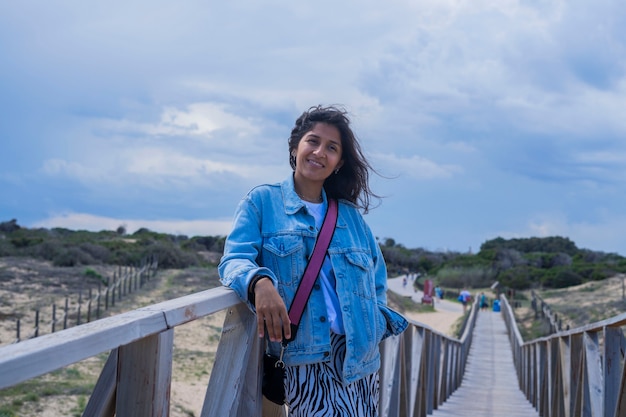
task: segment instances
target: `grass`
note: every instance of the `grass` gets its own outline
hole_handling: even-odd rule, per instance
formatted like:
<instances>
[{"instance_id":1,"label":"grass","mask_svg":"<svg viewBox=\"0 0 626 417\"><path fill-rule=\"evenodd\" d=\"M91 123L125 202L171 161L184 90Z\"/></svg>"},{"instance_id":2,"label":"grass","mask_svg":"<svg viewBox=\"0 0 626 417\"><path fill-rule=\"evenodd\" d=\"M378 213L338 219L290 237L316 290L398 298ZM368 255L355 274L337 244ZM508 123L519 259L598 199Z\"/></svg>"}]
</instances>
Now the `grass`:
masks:
<instances>
[{"instance_id":1,"label":"grass","mask_svg":"<svg viewBox=\"0 0 626 417\"><path fill-rule=\"evenodd\" d=\"M24 408L28 408L29 404L36 404L40 402L42 398L56 396L80 396L76 407L80 408L79 417L85 406L80 407L82 397L85 402L85 396L90 395L94 385L94 377L81 372L76 368L80 365L73 365L69 367L55 371L37 378L32 379L17 385L1 390L0 391L0 417L18 415L24 415Z\"/></svg>"},{"instance_id":2,"label":"grass","mask_svg":"<svg viewBox=\"0 0 626 417\"><path fill-rule=\"evenodd\" d=\"M456 320L452 327L452 334L456 335L457 339L462 337L461 331L463 324L464 321L466 317L469 313L469 311L463 315Z\"/></svg>"},{"instance_id":3,"label":"grass","mask_svg":"<svg viewBox=\"0 0 626 417\"><path fill-rule=\"evenodd\" d=\"M564 331L568 327L572 329L611 318L626 310L626 302L622 297L622 282L620 278L615 277L604 280L584 283L578 286L560 289L537 290L538 295L544 300L561 322L561 327ZM542 319L539 313L537 319L535 313L531 308L530 291L518 292L516 300L524 296L527 300L520 303L514 310L523 340L530 340L551 334L547 320Z\"/></svg>"},{"instance_id":4,"label":"grass","mask_svg":"<svg viewBox=\"0 0 626 417\"><path fill-rule=\"evenodd\" d=\"M435 312L434 306L429 304L422 304L414 302L410 297L406 296L400 295L391 291L387 292L388 303L391 307L395 309L401 313L408 311L420 313Z\"/></svg>"}]
</instances>

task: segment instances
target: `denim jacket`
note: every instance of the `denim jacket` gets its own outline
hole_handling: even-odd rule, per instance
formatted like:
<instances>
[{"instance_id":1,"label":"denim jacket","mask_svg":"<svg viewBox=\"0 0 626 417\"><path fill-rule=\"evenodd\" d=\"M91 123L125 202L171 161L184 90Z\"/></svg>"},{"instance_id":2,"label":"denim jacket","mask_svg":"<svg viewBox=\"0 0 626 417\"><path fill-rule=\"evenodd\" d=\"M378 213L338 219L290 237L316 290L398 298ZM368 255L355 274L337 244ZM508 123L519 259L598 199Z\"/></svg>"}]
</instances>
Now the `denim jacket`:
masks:
<instances>
[{"instance_id":1,"label":"denim jacket","mask_svg":"<svg viewBox=\"0 0 626 417\"><path fill-rule=\"evenodd\" d=\"M233 230L226 240L224 254L218 267L222 283L232 288L254 312L254 307L248 299L248 285L256 275L268 276L289 308L314 246L317 234L314 219L296 193L292 175L282 183L255 187L240 202L236 211ZM336 279L336 287L346 335L346 354L343 370L344 383L350 383L377 371L380 366L379 344L384 338L402 333L409 324L404 317L387 307L387 270L380 249L371 231L356 206L345 200L340 200L336 227L328 252ZM288 366L328 361L330 357L330 325L326 317L327 312L324 296L319 284L315 284L303 314L296 337L286 348L283 359ZM269 350L276 355L280 349L280 343L270 343ZM328 203L323 192L324 205Z\"/></svg>"}]
</instances>

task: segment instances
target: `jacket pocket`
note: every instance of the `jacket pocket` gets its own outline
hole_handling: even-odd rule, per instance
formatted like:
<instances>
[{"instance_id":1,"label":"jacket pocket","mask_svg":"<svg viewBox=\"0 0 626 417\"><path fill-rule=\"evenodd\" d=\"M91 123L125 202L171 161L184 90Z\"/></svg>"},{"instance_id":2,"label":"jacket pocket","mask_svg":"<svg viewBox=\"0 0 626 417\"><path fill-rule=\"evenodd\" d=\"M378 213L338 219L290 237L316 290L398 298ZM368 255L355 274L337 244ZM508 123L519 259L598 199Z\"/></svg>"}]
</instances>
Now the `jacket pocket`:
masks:
<instances>
[{"instance_id":1,"label":"jacket pocket","mask_svg":"<svg viewBox=\"0 0 626 417\"><path fill-rule=\"evenodd\" d=\"M298 277L299 259L303 257L304 248L304 244L301 236L285 235L280 235L267 238L263 245L263 251L262 260L263 266L270 268L277 275L281 284L292 286L297 284L297 280L292 277Z\"/></svg>"},{"instance_id":2,"label":"jacket pocket","mask_svg":"<svg viewBox=\"0 0 626 417\"><path fill-rule=\"evenodd\" d=\"M362 251L353 251L345 254L348 263L350 276L352 282L354 286L354 291L356 295L368 299L376 299L375 284L375 278L373 272L373 261L369 253Z\"/></svg>"}]
</instances>

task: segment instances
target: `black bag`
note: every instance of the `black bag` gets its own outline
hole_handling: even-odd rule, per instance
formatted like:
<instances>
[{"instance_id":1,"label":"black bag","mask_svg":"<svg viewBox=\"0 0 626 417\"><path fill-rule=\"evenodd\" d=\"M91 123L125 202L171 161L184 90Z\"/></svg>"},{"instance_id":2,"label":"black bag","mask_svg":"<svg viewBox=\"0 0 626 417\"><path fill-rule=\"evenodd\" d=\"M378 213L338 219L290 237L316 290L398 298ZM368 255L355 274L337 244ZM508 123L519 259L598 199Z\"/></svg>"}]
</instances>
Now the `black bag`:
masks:
<instances>
[{"instance_id":1,"label":"black bag","mask_svg":"<svg viewBox=\"0 0 626 417\"><path fill-rule=\"evenodd\" d=\"M265 353L263 357L263 368L262 391L263 395L269 400L279 405L283 405L285 401L284 378L285 380L285 365L278 357Z\"/></svg>"}]
</instances>

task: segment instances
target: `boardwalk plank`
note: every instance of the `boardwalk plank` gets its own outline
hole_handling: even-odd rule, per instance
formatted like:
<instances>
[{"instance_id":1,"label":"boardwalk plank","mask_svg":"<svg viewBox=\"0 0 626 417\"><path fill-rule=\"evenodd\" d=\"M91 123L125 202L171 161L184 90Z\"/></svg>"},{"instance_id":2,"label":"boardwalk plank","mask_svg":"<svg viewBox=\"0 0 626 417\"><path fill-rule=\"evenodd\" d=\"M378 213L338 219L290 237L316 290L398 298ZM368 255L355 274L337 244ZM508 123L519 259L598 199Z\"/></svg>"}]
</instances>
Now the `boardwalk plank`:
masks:
<instances>
[{"instance_id":1,"label":"boardwalk plank","mask_svg":"<svg viewBox=\"0 0 626 417\"><path fill-rule=\"evenodd\" d=\"M483 417L538 417L538 414L519 388L514 366L512 353L504 321L500 313L488 311L481 311L478 315L472 344L470 349L466 370L461 386L451 395L449 399L430 415L434 417L462 416Z\"/></svg>"}]
</instances>

